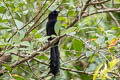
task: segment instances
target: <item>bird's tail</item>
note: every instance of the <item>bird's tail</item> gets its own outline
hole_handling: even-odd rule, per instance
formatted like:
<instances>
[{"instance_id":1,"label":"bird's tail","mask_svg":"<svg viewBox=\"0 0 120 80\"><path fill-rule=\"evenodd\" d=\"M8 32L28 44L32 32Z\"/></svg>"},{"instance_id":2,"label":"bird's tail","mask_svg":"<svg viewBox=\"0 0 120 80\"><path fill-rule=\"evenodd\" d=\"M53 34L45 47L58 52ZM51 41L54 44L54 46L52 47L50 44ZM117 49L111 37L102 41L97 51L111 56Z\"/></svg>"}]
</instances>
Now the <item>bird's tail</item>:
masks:
<instances>
[{"instance_id":1,"label":"bird's tail","mask_svg":"<svg viewBox=\"0 0 120 80\"><path fill-rule=\"evenodd\" d=\"M51 48L50 53L50 69L49 73L52 73L55 77L58 71L59 73L60 62L59 58L60 58L59 54L60 56L59 52L58 45L55 45Z\"/></svg>"}]
</instances>

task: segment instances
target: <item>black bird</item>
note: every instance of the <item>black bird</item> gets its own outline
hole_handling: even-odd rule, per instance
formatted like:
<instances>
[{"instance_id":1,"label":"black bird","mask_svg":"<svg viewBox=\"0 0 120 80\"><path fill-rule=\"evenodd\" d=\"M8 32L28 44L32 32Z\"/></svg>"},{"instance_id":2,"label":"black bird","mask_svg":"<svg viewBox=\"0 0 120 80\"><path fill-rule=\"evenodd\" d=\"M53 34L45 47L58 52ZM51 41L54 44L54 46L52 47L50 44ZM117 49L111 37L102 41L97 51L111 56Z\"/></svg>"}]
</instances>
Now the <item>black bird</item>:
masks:
<instances>
[{"instance_id":1,"label":"black bird","mask_svg":"<svg viewBox=\"0 0 120 80\"><path fill-rule=\"evenodd\" d=\"M49 73L52 73L55 77L58 72L59 72L60 60L59 61L60 56L58 46L59 41L57 42L51 47L50 52L50 67L49 65L50 69ZM52 11L48 16L48 21L46 27L47 36L56 35L54 28L55 28L55 24L56 24L59 11ZM55 38L50 37L49 39L48 37L48 41L50 41L54 39Z\"/></svg>"}]
</instances>

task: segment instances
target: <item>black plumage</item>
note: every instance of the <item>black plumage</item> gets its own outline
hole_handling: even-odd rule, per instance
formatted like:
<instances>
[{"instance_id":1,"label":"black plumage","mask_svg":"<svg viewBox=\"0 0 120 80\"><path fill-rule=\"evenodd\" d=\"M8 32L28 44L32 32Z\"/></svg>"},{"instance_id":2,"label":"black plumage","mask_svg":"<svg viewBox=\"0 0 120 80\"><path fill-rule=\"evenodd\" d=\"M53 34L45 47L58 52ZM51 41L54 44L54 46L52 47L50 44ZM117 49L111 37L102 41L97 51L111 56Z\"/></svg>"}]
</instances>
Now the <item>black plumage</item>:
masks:
<instances>
[{"instance_id":1,"label":"black plumage","mask_svg":"<svg viewBox=\"0 0 120 80\"><path fill-rule=\"evenodd\" d=\"M59 71L60 62L59 57L60 59L58 45L59 41L57 42L51 47L50 52L50 69L49 73L52 73L55 77L56 75ZM56 35L54 28L55 28L55 25L57 21L58 13L60 12L56 11L52 11L48 16L48 21L46 27L47 36ZM51 37L47 40L50 41L54 39L54 38Z\"/></svg>"}]
</instances>

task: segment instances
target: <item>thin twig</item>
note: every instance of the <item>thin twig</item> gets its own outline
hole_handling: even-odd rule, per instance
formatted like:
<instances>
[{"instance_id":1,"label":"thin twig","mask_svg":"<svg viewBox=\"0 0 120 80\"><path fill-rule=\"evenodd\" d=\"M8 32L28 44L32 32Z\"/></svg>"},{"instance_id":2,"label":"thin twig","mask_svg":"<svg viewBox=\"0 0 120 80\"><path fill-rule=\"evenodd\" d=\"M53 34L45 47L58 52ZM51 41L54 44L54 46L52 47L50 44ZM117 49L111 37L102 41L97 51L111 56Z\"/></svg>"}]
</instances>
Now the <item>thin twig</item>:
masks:
<instances>
[{"instance_id":1,"label":"thin twig","mask_svg":"<svg viewBox=\"0 0 120 80\"><path fill-rule=\"evenodd\" d=\"M18 65L23 63L33 58L38 55L40 54L38 52L46 50L48 48L54 44L63 37L67 35L62 35L64 36L57 37L48 44L45 45L38 50L33 52L34 53L30 55L32 56L28 56L23 59L22 59L18 62L16 62L10 65L13 69L14 68ZM111 9L98 10L96 14L99 13L106 12L119 11L120 11L120 9L112 8L113 9L109 8ZM61 68L61 69L70 71L74 72L81 73L89 74L90 73L86 73L83 71L79 71L65 68ZM85 7L81 10L83 10L81 13L81 17L84 17L88 15L88 16L91 16L87 14L87 15L85 14L84 16L84 11L88 8ZM4 69L0 71L0 75L2 75L7 72L9 72L5 69ZM75 21L72 21L74 22L70 24L69 27L71 27L80 19L76 18ZM92 15L96 13L94 12L90 15ZM90 0L86 2L92 1ZM90 74L91 75L91 72Z\"/></svg>"},{"instance_id":2,"label":"thin twig","mask_svg":"<svg viewBox=\"0 0 120 80\"><path fill-rule=\"evenodd\" d=\"M108 12L108 14L109 14L116 25L116 26L120 27L120 25L118 21L115 17L111 12ZM103 4L100 5L104 8L108 8Z\"/></svg>"},{"instance_id":3,"label":"thin twig","mask_svg":"<svg viewBox=\"0 0 120 80\"><path fill-rule=\"evenodd\" d=\"M74 25L81 17L82 16L89 5L88 5L90 1L91 3L91 0L88 0L85 5L83 9L81 11L80 15L77 16L74 20L67 28L68 28Z\"/></svg>"},{"instance_id":4,"label":"thin twig","mask_svg":"<svg viewBox=\"0 0 120 80\"><path fill-rule=\"evenodd\" d=\"M31 20L25 25L19 30L22 30L23 29L29 24L38 16L45 5L47 1L48 0L46 0L41 9L40 9L35 17L34 16L32 20ZM11 37L9 38L7 42L8 42L16 35L18 31L15 31Z\"/></svg>"},{"instance_id":5,"label":"thin twig","mask_svg":"<svg viewBox=\"0 0 120 80\"><path fill-rule=\"evenodd\" d=\"M46 18L33 28L31 31L38 27L46 20L47 20L48 17L46 17ZM64 0L62 0L61 4L55 9L55 10L61 6Z\"/></svg>"},{"instance_id":6,"label":"thin twig","mask_svg":"<svg viewBox=\"0 0 120 80\"><path fill-rule=\"evenodd\" d=\"M103 1L97 2L99 1L95 2L92 2L87 5L93 5L102 4L107 2L111 0L105 0Z\"/></svg>"},{"instance_id":7,"label":"thin twig","mask_svg":"<svg viewBox=\"0 0 120 80\"><path fill-rule=\"evenodd\" d=\"M51 4L48 6L46 10L44 10L44 11L40 16L35 22L32 26L33 27L28 28L30 29L24 34L26 35L30 33L34 28L37 23L46 12L53 4L55 1L56 0L53 0Z\"/></svg>"},{"instance_id":8,"label":"thin twig","mask_svg":"<svg viewBox=\"0 0 120 80\"><path fill-rule=\"evenodd\" d=\"M91 13L82 15L82 18L96 14L109 12L120 12L120 8L105 8L107 9L103 9L92 12Z\"/></svg>"},{"instance_id":9,"label":"thin twig","mask_svg":"<svg viewBox=\"0 0 120 80\"><path fill-rule=\"evenodd\" d=\"M27 64L31 72L35 77L36 79L40 79L38 77L33 71L28 61L26 61Z\"/></svg>"},{"instance_id":10,"label":"thin twig","mask_svg":"<svg viewBox=\"0 0 120 80\"><path fill-rule=\"evenodd\" d=\"M16 28L18 31L18 28L15 21L11 11L8 6L5 2L4 0L3 1L7 8L11 16Z\"/></svg>"},{"instance_id":11,"label":"thin twig","mask_svg":"<svg viewBox=\"0 0 120 80\"><path fill-rule=\"evenodd\" d=\"M40 13L44 7L46 3L48 0L46 0L41 8L36 15L37 16L34 16L32 20L31 20L25 25L19 30L22 30L23 29L34 20L35 20L35 19Z\"/></svg>"},{"instance_id":12,"label":"thin twig","mask_svg":"<svg viewBox=\"0 0 120 80\"><path fill-rule=\"evenodd\" d=\"M33 52L34 53L30 56L24 57L26 58L19 60L21 61L17 61L9 66L13 67L11 68L14 68L18 65L23 63L29 60L30 59L31 59L36 56L40 54L39 53L40 51L44 51L45 50L51 46L52 46L60 39L64 36L65 36L64 34L63 36L57 37L42 47L38 50ZM9 72L5 69L4 69L0 71L0 75L2 75L7 72Z\"/></svg>"}]
</instances>

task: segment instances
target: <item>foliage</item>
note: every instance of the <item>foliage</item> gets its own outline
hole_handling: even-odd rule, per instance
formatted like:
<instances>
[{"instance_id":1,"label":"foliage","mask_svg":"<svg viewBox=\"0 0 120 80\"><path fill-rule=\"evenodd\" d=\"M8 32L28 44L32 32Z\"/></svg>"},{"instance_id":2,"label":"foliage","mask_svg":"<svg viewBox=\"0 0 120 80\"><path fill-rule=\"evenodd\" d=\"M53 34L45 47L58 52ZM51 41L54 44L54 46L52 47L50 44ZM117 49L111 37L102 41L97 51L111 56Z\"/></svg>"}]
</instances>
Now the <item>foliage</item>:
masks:
<instances>
[{"instance_id":1,"label":"foliage","mask_svg":"<svg viewBox=\"0 0 120 80\"><path fill-rule=\"evenodd\" d=\"M58 19L58 21L55 28L55 32L56 32L58 36L67 35L61 39L59 45L61 60L61 66L60 73L56 76L56 80L99 80L97 79L104 80L118 80L120 76L119 74L120 68L119 62L120 46L120 26L117 26L113 19L108 13L104 13L104 11L101 13L92 15L84 16L89 13L96 12L99 10L103 9L100 4L91 5L87 7L86 11L82 16L78 16L81 18L74 25L69 27L70 24L73 23L74 19L76 19L76 16L81 14L82 10L85 5L87 1L88 0L62 0L57 0L53 3L54 0L0 0L0 48L1 54L3 53L6 55L11 55L11 61L9 62L4 62L4 64L0 64L1 68L0 73L3 69L7 69L7 73L4 73L0 78L0 80L40 80L38 79L52 80L54 79L52 75L48 75L49 69L48 65L49 63L49 49L42 51L36 52L40 54L39 55L24 62L25 63L20 63L19 65L12 67L10 66L31 55L42 47L49 41L46 40L50 37L46 35L45 29L47 21L48 20L44 20L48 15L49 13L57 8L60 12ZM114 4L112 7L112 0L108 1L103 4L109 8L119 8L118 3L119 5L120 1L118 0L114 0ZM118 22L120 22L119 18L120 18L119 12L115 11L112 11L113 16L115 17ZM96 1L91 0L91 3ZM50 5L53 1L52 7Z\"/></svg>"}]
</instances>

